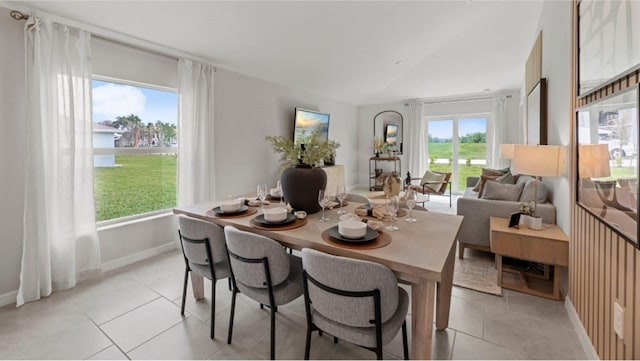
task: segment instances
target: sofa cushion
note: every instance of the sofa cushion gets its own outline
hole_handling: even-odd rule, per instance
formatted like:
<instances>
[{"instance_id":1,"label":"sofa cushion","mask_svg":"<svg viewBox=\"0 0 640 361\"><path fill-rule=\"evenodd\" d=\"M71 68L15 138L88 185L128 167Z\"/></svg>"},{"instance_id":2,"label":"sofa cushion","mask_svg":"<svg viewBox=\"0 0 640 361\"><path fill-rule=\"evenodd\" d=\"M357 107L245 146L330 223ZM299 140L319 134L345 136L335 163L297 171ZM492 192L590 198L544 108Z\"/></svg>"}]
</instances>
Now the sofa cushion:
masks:
<instances>
[{"instance_id":1,"label":"sofa cushion","mask_svg":"<svg viewBox=\"0 0 640 361\"><path fill-rule=\"evenodd\" d=\"M437 183L428 184L428 182L432 182L435 181L439 182L444 180L446 178L446 174L442 173L437 173L427 170L424 175L420 183L422 185L431 189L436 192L439 191L443 184Z\"/></svg>"},{"instance_id":2,"label":"sofa cushion","mask_svg":"<svg viewBox=\"0 0 640 361\"><path fill-rule=\"evenodd\" d=\"M499 183L504 184L512 184L514 183L514 179L510 172L497 176L488 176L482 175L480 178L479 182L480 186L478 192L478 198L481 198L483 194L485 184L488 180L492 180Z\"/></svg>"},{"instance_id":3,"label":"sofa cushion","mask_svg":"<svg viewBox=\"0 0 640 361\"><path fill-rule=\"evenodd\" d=\"M532 178L524 182L524 187L521 194L520 199L521 202L527 202L534 201L534 197L536 198L535 201L537 203L543 203L547 202L548 193L546 188L544 184L538 180ZM536 183L537 185L537 191L536 188Z\"/></svg>"},{"instance_id":4,"label":"sofa cushion","mask_svg":"<svg viewBox=\"0 0 640 361\"><path fill-rule=\"evenodd\" d=\"M487 180L484 186L482 196L483 199L499 200L512 201L519 201L522 191L524 187L524 184L505 184L501 183L491 180Z\"/></svg>"},{"instance_id":5,"label":"sofa cushion","mask_svg":"<svg viewBox=\"0 0 640 361\"><path fill-rule=\"evenodd\" d=\"M482 168L482 172L480 178L476 184L473 189L476 192L481 193L481 190L484 182L488 179L495 179L505 174L508 170L506 172L502 172L502 170L499 170L487 168Z\"/></svg>"}]
</instances>

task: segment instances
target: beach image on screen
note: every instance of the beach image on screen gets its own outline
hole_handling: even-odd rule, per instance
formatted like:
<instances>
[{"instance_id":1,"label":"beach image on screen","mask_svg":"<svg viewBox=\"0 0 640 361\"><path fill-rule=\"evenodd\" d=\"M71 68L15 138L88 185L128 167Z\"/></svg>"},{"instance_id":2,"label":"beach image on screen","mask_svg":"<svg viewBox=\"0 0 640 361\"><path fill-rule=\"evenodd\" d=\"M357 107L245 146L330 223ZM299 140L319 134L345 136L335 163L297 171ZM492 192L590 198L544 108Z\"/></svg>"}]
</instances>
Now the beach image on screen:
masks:
<instances>
[{"instance_id":1,"label":"beach image on screen","mask_svg":"<svg viewBox=\"0 0 640 361\"><path fill-rule=\"evenodd\" d=\"M328 138L329 114L325 114L308 111L300 109L296 109L294 138L296 142L302 137L311 135L314 131L319 130L319 137L320 141L326 141Z\"/></svg>"}]
</instances>

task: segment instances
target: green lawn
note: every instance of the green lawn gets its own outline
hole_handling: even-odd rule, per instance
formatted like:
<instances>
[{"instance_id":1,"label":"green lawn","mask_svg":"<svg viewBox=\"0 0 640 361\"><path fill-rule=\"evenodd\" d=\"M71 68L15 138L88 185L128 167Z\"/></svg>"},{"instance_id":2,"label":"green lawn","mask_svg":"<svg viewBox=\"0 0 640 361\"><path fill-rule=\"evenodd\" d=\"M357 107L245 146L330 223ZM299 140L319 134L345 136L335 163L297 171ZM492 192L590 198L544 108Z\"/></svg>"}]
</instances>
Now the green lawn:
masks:
<instances>
[{"instance_id":1,"label":"green lawn","mask_svg":"<svg viewBox=\"0 0 640 361\"><path fill-rule=\"evenodd\" d=\"M476 159L486 159L486 143L460 143L459 146L458 154L459 159L464 160L469 158ZM448 159L452 157L452 143L429 143L428 148L430 158Z\"/></svg>"},{"instance_id":2,"label":"green lawn","mask_svg":"<svg viewBox=\"0 0 640 361\"><path fill-rule=\"evenodd\" d=\"M150 155L116 155L115 160L118 167L110 168L95 168L95 185L96 221L102 221L174 207L176 203L176 178L177 162L176 155L154 154Z\"/></svg>"}]
</instances>

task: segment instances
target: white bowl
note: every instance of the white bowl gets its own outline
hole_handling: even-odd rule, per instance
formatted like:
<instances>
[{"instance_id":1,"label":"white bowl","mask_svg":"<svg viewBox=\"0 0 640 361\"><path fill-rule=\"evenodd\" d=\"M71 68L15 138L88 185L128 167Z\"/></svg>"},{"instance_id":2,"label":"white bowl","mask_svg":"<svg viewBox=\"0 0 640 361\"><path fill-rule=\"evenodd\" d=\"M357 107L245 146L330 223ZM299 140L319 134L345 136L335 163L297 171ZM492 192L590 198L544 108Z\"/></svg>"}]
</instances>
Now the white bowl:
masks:
<instances>
[{"instance_id":1,"label":"white bowl","mask_svg":"<svg viewBox=\"0 0 640 361\"><path fill-rule=\"evenodd\" d=\"M220 208L222 212L227 213L235 212L239 211L242 205L241 199L231 199L227 200L222 200L220 203Z\"/></svg>"},{"instance_id":2,"label":"white bowl","mask_svg":"<svg viewBox=\"0 0 640 361\"><path fill-rule=\"evenodd\" d=\"M279 198L281 195L277 188L273 188L271 189L270 190L270 196L272 197Z\"/></svg>"},{"instance_id":3,"label":"white bowl","mask_svg":"<svg viewBox=\"0 0 640 361\"><path fill-rule=\"evenodd\" d=\"M264 211L264 219L269 222L279 222L284 221L287 217L287 209L283 207L278 207L274 208L266 208Z\"/></svg>"},{"instance_id":4,"label":"white bowl","mask_svg":"<svg viewBox=\"0 0 640 361\"><path fill-rule=\"evenodd\" d=\"M367 231L367 224L360 221L349 220L345 221L340 221L338 224L338 233L342 236L346 238L355 239L361 238L365 236Z\"/></svg>"}]
</instances>

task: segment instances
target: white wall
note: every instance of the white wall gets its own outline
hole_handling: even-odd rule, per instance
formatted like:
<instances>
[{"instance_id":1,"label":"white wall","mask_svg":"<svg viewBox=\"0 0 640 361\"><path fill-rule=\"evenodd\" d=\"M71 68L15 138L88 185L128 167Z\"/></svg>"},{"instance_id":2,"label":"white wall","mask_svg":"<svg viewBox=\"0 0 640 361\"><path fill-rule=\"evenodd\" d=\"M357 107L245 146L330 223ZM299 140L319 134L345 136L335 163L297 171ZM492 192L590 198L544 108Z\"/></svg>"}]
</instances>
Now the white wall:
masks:
<instances>
[{"instance_id":1,"label":"white wall","mask_svg":"<svg viewBox=\"0 0 640 361\"><path fill-rule=\"evenodd\" d=\"M278 170L279 166L278 158L264 138L269 135L293 136L294 108L301 107L330 114L329 138L342 144L337 151L336 163L345 165L345 184L348 188L357 182L356 173L359 159L358 152L358 126L357 107L350 105L218 68L216 72L215 89L215 122L215 159L217 172L220 176L216 180L216 193L218 197L255 191L257 183L266 183L274 187L279 176Z\"/></svg>"},{"instance_id":2,"label":"white wall","mask_svg":"<svg viewBox=\"0 0 640 361\"><path fill-rule=\"evenodd\" d=\"M216 188L218 196L254 192L257 182L264 182L275 185L277 177L278 159L264 139L266 135L293 135L293 112L295 107L314 109L331 114L329 136L343 145L338 149L336 162L345 166L345 175L347 187L357 182L358 150L358 109L354 106L228 71L219 68L216 74L215 97L215 136ZM0 7L0 111L2 122L0 141L1 176L0 181L0 204L5 210L0 222L0 304L12 298L19 285L19 280L22 246L23 149L25 107L23 22L14 21L8 16L9 10ZM104 227L99 230L103 266L108 270L175 247L177 235L175 217L160 215L146 220Z\"/></svg>"},{"instance_id":3,"label":"white wall","mask_svg":"<svg viewBox=\"0 0 640 361\"><path fill-rule=\"evenodd\" d=\"M531 42L532 47L539 31L542 31L543 45L542 54L542 77L547 78L547 97L548 111L547 115L548 129L548 144L565 146L565 165L562 177L544 179L544 182L552 188L552 202L557 210L557 224L566 234L570 234L571 223L571 165L573 161L570 150L572 123L576 120L571 111L571 26L571 14L572 2L566 1L545 1L542 10L538 30L532 35Z\"/></svg>"},{"instance_id":4,"label":"white wall","mask_svg":"<svg viewBox=\"0 0 640 361\"><path fill-rule=\"evenodd\" d=\"M24 95L25 91L24 80L24 52L23 29L24 23L12 20L9 16L9 10L0 7L0 126L2 130L0 134L0 206L3 210L0 219L0 296L8 292L17 290L19 283L19 277L22 249L22 227L23 203L24 161L23 136L25 129L23 120L25 115Z\"/></svg>"}]
</instances>

